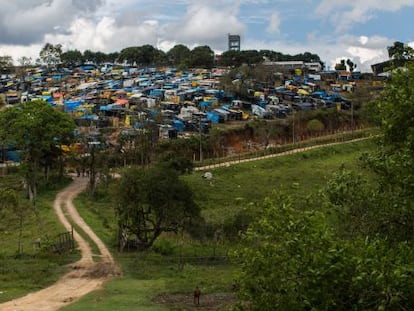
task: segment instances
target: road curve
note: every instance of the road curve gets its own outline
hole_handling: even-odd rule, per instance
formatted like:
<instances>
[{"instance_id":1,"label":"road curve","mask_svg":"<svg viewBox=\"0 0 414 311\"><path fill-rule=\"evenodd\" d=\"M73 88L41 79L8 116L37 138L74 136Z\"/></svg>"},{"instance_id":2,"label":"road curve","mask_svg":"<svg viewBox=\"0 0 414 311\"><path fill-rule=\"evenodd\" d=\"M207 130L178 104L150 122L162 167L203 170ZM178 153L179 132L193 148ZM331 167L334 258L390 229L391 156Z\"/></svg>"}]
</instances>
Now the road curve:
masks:
<instances>
[{"instance_id":1,"label":"road curve","mask_svg":"<svg viewBox=\"0 0 414 311\"><path fill-rule=\"evenodd\" d=\"M15 299L0 305L0 311L54 311L76 301L85 295L100 288L104 282L115 276L119 275L119 269L115 263L111 254L104 244L84 221L77 211L73 203L74 198L88 186L88 178L75 177L74 181L57 195L54 202L53 207L59 220L69 232L72 227L72 223L82 230L96 245L99 249L101 260L98 262L94 262L90 245L75 229L74 232L74 237L81 253L81 259L69 266L73 269L63 276L54 284L37 292L31 293L23 297Z\"/></svg>"}]
</instances>

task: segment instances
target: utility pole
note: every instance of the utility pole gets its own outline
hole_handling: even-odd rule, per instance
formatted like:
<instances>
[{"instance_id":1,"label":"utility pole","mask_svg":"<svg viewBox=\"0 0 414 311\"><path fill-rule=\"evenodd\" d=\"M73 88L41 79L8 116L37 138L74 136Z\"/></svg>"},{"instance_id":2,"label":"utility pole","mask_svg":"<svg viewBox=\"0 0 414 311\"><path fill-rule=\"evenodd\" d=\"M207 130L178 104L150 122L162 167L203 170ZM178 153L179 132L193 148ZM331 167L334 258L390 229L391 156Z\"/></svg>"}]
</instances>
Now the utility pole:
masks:
<instances>
[{"instance_id":1,"label":"utility pole","mask_svg":"<svg viewBox=\"0 0 414 311\"><path fill-rule=\"evenodd\" d=\"M201 119L201 115L199 118L199 159L201 163L203 158L202 151L202 134Z\"/></svg>"},{"instance_id":2,"label":"utility pole","mask_svg":"<svg viewBox=\"0 0 414 311\"><path fill-rule=\"evenodd\" d=\"M351 134L353 138L354 124L354 112L353 107L353 103L351 100Z\"/></svg>"},{"instance_id":3,"label":"utility pole","mask_svg":"<svg viewBox=\"0 0 414 311\"><path fill-rule=\"evenodd\" d=\"M294 145L295 141L295 115L294 110L292 115L293 117L292 133L292 142Z\"/></svg>"}]
</instances>

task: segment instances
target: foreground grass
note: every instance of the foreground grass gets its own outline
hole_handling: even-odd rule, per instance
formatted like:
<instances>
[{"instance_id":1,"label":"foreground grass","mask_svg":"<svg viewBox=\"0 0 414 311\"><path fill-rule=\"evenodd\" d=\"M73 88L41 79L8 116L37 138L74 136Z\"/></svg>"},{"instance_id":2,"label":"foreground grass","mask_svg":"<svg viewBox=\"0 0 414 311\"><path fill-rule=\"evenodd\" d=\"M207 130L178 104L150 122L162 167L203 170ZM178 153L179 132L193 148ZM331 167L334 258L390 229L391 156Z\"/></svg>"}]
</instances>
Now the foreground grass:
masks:
<instances>
[{"instance_id":1,"label":"foreground grass","mask_svg":"<svg viewBox=\"0 0 414 311\"><path fill-rule=\"evenodd\" d=\"M77 252L64 256L50 253L49 247L51 243L55 242L57 234L64 232L64 229L57 219L52 207L54 199L58 191L69 183L69 179L61 182L55 182L53 187L47 186L52 190L42 191L42 187L36 203L36 207L40 217L36 217L33 206L29 204L25 213L22 237L22 249L20 253L17 252L18 246L18 217L6 209L1 211L0 226L0 303L15 298L51 285L63 274L67 271L66 264L79 260L80 256ZM17 175L8 175L0 178L1 187L10 187L17 188L21 180ZM38 239L41 241L40 249L32 242ZM25 200L22 196L21 203L25 204Z\"/></svg>"},{"instance_id":2,"label":"foreground grass","mask_svg":"<svg viewBox=\"0 0 414 311\"><path fill-rule=\"evenodd\" d=\"M78 302L63 309L65 311L90 310L189 310L184 306L180 307L164 305L155 302L156 297L161 294L190 294L196 285L205 293L230 292L238 270L236 265L226 262L211 264L208 259L215 255L225 255L235 242L223 241L216 243L211 241L197 242L188 237L164 236L156 246L158 252L128 253L117 253L115 245L116 222L114 212L108 195L109 189L100 189L101 193L93 200L86 194L81 195L75 203L86 221L112 250L117 262L121 265L123 276L106 283L103 289L87 295ZM264 197L271 195L273 191L284 191L299 200L320 189L333 172L342 166L360 170L358 159L362 152L374 149L372 142L365 141L309 151L302 153L232 166L213 170L213 179L209 181L202 178L202 172L197 172L185 177L192 189L207 221L213 223L223 223L247 205L258 206ZM199 263L198 258L205 259ZM168 255L160 255L164 251Z\"/></svg>"}]
</instances>

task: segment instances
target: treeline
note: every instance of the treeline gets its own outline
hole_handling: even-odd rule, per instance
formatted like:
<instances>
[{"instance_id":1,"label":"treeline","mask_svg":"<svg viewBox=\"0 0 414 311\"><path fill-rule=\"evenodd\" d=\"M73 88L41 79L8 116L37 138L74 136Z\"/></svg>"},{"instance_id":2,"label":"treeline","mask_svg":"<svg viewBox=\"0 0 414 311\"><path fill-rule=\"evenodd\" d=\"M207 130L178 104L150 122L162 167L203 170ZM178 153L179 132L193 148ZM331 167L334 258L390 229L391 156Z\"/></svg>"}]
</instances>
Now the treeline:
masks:
<instances>
[{"instance_id":1,"label":"treeline","mask_svg":"<svg viewBox=\"0 0 414 311\"><path fill-rule=\"evenodd\" d=\"M213 51L208 45L194 47L193 50L182 44L178 44L166 52L156 48L151 45L133 46L125 48L118 52L106 53L98 51L96 52L89 50L82 52L78 50L70 50L63 52L60 44L54 45L47 43L40 53L39 61L44 64L49 65L61 64L64 66L75 66L87 62L93 63L99 65L107 62L112 63L119 63L138 66L159 66L170 65L179 68L189 68L196 67L211 68L216 65L237 67L243 64L251 65L260 63L265 60L272 61L294 61L317 62L321 61L318 55L307 52L294 55L285 54L270 50L254 50L232 51L226 51L217 57Z\"/></svg>"}]
</instances>

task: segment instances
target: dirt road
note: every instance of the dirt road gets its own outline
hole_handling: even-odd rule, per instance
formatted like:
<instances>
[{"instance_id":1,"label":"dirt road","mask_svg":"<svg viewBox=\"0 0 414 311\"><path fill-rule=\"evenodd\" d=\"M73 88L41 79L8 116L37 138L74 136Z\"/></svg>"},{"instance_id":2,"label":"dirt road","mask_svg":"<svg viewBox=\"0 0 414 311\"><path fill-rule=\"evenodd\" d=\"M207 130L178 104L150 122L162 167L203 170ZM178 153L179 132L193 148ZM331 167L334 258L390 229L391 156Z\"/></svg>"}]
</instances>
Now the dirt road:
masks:
<instances>
[{"instance_id":1,"label":"dirt road","mask_svg":"<svg viewBox=\"0 0 414 311\"><path fill-rule=\"evenodd\" d=\"M335 142L331 143L327 143L298 148L278 153L271 154L263 156L234 160L213 164L198 167L194 167L194 171L203 171L221 167L226 167L246 162L256 161L276 157L302 152L318 148L321 148L336 145L355 142L362 140L369 139L372 137L364 137L362 138L358 138L346 141Z\"/></svg>"},{"instance_id":2,"label":"dirt road","mask_svg":"<svg viewBox=\"0 0 414 311\"><path fill-rule=\"evenodd\" d=\"M113 277L119 275L119 269L116 265L111 254L103 243L84 221L77 211L73 204L73 200L80 192L86 188L88 182L88 178L75 177L74 181L57 195L53 207L60 221L67 230L71 230L71 223L75 224L98 246L100 259L94 263L90 246L81 235L74 229L74 237L81 252L81 259L69 266L73 269L51 286L37 292L31 293L25 296L2 304L0 306L0 311L54 311L76 301L83 296L91 292L100 288L104 282Z\"/></svg>"}]
</instances>

